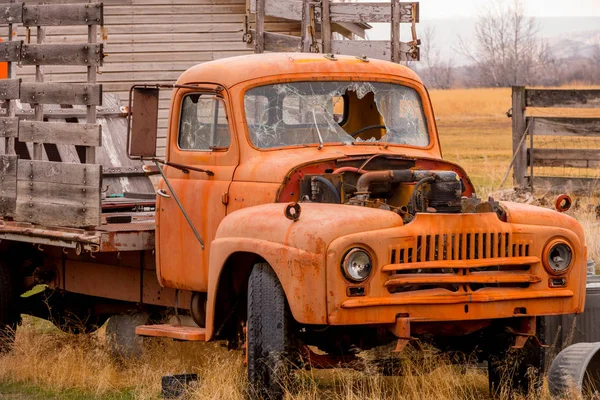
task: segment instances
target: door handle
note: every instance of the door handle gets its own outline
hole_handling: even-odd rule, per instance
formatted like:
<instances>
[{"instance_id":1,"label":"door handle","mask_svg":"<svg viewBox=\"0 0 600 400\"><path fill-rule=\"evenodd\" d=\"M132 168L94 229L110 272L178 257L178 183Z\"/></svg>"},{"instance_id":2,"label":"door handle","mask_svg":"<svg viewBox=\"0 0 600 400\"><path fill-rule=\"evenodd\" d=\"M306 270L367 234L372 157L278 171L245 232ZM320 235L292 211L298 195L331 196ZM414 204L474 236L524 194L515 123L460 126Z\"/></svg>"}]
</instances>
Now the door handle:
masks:
<instances>
[{"instance_id":1,"label":"door handle","mask_svg":"<svg viewBox=\"0 0 600 400\"><path fill-rule=\"evenodd\" d=\"M155 192L160 196L165 198L169 198L172 197L168 194L167 193L165 189L159 189Z\"/></svg>"}]
</instances>

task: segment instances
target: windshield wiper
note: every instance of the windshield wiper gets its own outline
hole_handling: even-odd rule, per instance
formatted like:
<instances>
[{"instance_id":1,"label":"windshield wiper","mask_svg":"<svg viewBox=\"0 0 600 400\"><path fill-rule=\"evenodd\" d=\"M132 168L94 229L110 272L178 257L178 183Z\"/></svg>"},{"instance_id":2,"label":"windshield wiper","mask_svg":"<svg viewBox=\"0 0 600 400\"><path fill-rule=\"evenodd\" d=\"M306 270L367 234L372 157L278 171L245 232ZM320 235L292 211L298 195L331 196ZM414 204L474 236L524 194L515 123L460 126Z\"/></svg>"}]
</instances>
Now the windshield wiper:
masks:
<instances>
[{"instance_id":1,"label":"windshield wiper","mask_svg":"<svg viewBox=\"0 0 600 400\"><path fill-rule=\"evenodd\" d=\"M318 148L319 150L323 148L323 142L324 144L316 119L315 112L316 111L312 110L313 119L315 124L319 141L319 146Z\"/></svg>"}]
</instances>

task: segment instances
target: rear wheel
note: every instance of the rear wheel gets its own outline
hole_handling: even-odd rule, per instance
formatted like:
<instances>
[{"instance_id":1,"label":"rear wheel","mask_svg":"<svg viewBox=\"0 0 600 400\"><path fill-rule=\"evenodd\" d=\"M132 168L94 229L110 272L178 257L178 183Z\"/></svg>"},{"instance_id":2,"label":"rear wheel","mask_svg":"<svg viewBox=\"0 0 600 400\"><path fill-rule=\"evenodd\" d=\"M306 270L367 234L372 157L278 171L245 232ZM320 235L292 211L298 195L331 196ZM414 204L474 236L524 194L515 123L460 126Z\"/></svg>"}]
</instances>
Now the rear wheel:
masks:
<instances>
[{"instance_id":1,"label":"rear wheel","mask_svg":"<svg viewBox=\"0 0 600 400\"><path fill-rule=\"evenodd\" d=\"M17 325L20 319L20 314L18 308L18 299L15 288L14 281L12 278L10 268L4 263L0 261L0 352L9 351L13 344Z\"/></svg>"},{"instance_id":2,"label":"rear wheel","mask_svg":"<svg viewBox=\"0 0 600 400\"><path fill-rule=\"evenodd\" d=\"M247 313L248 322L247 327L247 338L249 394L251 398L278 399L283 398L285 387L288 382L291 368L290 353L291 348L290 325L290 315L284 291L275 273L269 265L264 263L254 265L249 279Z\"/></svg>"}]
</instances>

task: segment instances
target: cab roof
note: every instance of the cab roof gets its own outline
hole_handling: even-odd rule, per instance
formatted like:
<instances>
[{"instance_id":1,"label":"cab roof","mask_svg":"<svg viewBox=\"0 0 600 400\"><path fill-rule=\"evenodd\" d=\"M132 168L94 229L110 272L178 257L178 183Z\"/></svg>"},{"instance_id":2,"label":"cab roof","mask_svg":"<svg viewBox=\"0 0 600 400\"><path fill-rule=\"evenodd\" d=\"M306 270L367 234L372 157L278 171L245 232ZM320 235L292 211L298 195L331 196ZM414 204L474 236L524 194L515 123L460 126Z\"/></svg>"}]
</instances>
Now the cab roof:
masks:
<instances>
[{"instance_id":1,"label":"cab roof","mask_svg":"<svg viewBox=\"0 0 600 400\"><path fill-rule=\"evenodd\" d=\"M202 82L207 82L219 84L225 87L231 87L242 82L266 77L305 73L324 74L356 74L360 76L367 74L383 74L411 80L421 82L420 78L409 68L392 62L374 59L370 59L366 62L354 56L335 55L336 61L326 58L324 54L302 53L262 53L226 58L199 64L190 68L179 77L177 84L190 84Z\"/></svg>"}]
</instances>

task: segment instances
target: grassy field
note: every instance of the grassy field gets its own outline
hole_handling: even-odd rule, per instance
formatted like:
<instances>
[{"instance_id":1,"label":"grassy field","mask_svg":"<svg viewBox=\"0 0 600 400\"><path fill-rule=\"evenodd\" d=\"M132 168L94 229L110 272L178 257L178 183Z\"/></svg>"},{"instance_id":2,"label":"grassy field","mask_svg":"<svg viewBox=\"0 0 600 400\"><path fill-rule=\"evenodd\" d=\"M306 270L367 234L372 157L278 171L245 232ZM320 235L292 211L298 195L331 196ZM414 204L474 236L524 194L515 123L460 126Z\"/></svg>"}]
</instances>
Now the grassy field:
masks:
<instances>
[{"instance_id":1,"label":"grassy field","mask_svg":"<svg viewBox=\"0 0 600 400\"><path fill-rule=\"evenodd\" d=\"M116 360L111 357L103 339L103 332L85 336L75 336L61 333L47 322L25 317L23 325L18 329L15 351L0 357L0 399L45 399L49 398L80 399L152 399L160 396L160 379L163 375L193 372L199 374L200 380L190 397L197 399L244 399L245 371L241 353L227 351L220 343L202 344L155 340L147 342L145 352L139 360ZM511 160L511 125L506 113L510 104L510 89L474 89L464 90L431 91L445 157L462 165L467 170L482 197L492 194L498 195L497 190ZM364 372L342 370L307 372L300 373L297 389L289 399L321 399L346 400L400 398L405 399L475 399L488 397L486 372L474 365L454 366L443 356L432 350L418 353L407 352L403 354L408 368L404 376L397 378L383 378L370 373L371 368L366 361ZM571 213L585 226L590 254L600 266L600 227L589 205L599 204L597 199L580 199L579 207ZM526 202L543 203L540 199L529 197ZM545 390L541 397L550 398ZM510 178L505 187L510 187Z\"/></svg>"}]
</instances>

